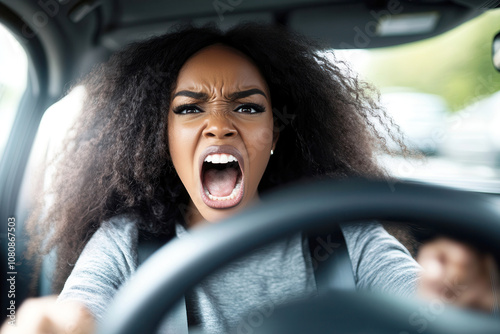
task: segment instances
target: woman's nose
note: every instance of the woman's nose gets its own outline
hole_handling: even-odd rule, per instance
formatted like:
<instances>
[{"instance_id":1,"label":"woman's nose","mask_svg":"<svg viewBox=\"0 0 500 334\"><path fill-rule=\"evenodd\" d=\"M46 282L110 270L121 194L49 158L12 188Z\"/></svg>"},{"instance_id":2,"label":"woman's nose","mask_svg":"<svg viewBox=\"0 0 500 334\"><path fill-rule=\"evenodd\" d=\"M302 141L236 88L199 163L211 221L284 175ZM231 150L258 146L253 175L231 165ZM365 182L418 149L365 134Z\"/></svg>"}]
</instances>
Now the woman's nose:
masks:
<instances>
[{"instance_id":1,"label":"woman's nose","mask_svg":"<svg viewBox=\"0 0 500 334\"><path fill-rule=\"evenodd\" d=\"M231 121L226 116L222 115L214 115L209 117L208 123L206 127L203 132L203 135L208 138L214 138L221 139L235 136L238 133Z\"/></svg>"}]
</instances>

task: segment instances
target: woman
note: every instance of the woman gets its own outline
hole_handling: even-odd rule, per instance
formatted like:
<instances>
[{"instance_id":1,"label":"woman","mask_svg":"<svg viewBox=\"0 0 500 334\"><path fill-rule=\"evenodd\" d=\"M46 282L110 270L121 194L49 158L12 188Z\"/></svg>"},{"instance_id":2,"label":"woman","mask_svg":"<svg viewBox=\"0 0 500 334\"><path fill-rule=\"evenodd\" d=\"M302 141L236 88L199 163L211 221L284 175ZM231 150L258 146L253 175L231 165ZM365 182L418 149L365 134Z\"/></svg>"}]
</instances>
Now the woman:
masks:
<instances>
[{"instance_id":1,"label":"woman","mask_svg":"<svg viewBox=\"0 0 500 334\"><path fill-rule=\"evenodd\" d=\"M83 83L87 92L85 105L54 180L54 203L45 214L43 203L33 217L43 217L43 223L32 219L33 253L42 245L45 254L57 246L58 260L56 290L66 281L57 304L52 300L38 300L20 311L19 318L30 314L38 319L23 331L47 328L63 332L71 328L87 334L100 317L119 286L133 274L137 265L137 240L139 232L182 237L192 228L228 217L257 201L261 193L296 180L318 177L384 177L375 161L377 150L388 150L375 122L385 125L385 115L370 96L370 90L350 74L317 53L317 45L282 29L256 25L241 25L224 34L214 28L182 28L170 34L132 45L95 70ZM316 291L311 255L307 251L307 241L299 234L258 251L209 277L187 296L189 323L212 333L236 330L245 314L269 302L276 303ZM377 224L363 226L349 225L342 228L349 250L358 288L378 289L400 294L412 294L419 268L406 250ZM68 316L56 315L62 307ZM400 143L398 136L391 133L391 138Z\"/></svg>"}]
</instances>

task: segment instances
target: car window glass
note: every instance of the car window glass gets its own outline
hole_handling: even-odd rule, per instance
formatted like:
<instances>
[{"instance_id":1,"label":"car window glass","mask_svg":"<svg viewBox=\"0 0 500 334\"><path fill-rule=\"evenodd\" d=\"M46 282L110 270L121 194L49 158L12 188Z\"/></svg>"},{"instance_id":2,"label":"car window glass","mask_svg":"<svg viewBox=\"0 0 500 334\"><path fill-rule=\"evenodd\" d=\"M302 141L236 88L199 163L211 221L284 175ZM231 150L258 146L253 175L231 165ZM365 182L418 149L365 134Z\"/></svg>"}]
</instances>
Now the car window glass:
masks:
<instances>
[{"instance_id":1,"label":"car window glass","mask_svg":"<svg viewBox=\"0 0 500 334\"><path fill-rule=\"evenodd\" d=\"M500 193L500 102L500 75L491 63L492 38L500 29L500 10L493 10L465 23L442 35L426 40L394 47L359 50L336 50L337 57L348 61L354 70L360 72L362 77L380 89L382 104L407 137L407 144L425 155L422 159L404 159L400 156L392 157L380 157L393 175L411 180L420 180L489 193Z\"/></svg>"},{"instance_id":2,"label":"car window glass","mask_svg":"<svg viewBox=\"0 0 500 334\"><path fill-rule=\"evenodd\" d=\"M0 156L2 155L18 108L19 103L27 86L27 80L28 64L26 52L14 37L11 32L7 30L4 26L0 24Z\"/></svg>"}]
</instances>

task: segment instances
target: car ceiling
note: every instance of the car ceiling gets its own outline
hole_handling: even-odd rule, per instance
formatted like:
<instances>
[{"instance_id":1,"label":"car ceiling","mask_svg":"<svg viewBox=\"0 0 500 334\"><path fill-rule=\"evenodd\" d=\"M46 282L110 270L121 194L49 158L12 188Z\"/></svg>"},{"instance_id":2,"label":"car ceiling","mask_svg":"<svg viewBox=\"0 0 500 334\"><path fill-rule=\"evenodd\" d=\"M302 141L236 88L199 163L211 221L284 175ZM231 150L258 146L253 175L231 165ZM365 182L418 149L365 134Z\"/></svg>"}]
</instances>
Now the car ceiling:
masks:
<instances>
[{"instance_id":1,"label":"car ceiling","mask_svg":"<svg viewBox=\"0 0 500 334\"><path fill-rule=\"evenodd\" d=\"M107 48L118 48L131 41L167 31L173 25L180 22L190 22L199 25L213 21L224 29L242 21L256 21L282 24L294 30L321 40L333 48L373 48L400 44L434 36L452 28L465 21L479 14L486 8L499 7L500 0L464 0L453 1L433 0L401 1L397 0L265 0L201 0L179 1L151 0L146 1L125 0L103 3L102 9L106 17L112 24L112 28L104 32L100 40ZM418 13L433 13L438 16L438 21L431 31L419 34L411 33L398 36L382 36L371 33L372 24L378 24L378 18L386 13L405 15L414 15ZM369 36L369 41L357 44L353 43L360 30Z\"/></svg>"},{"instance_id":2,"label":"car ceiling","mask_svg":"<svg viewBox=\"0 0 500 334\"><path fill-rule=\"evenodd\" d=\"M500 7L500 0L308 0L189 0L185 1L163 0L7 0L0 0L0 19L14 30L22 31L20 38L27 48L39 43L44 51L37 53L35 62L44 57L45 69L48 73L46 82L49 95L58 96L67 85L92 67L95 63L106 59L114 51L131 42L167 32L174 25L188 22L198 25L213 22L224 30L241 21L255 21L282 24L293 30L320 40L328 48L371 48L388 46L415 41L437 35L452 28L490 8ZM391 16L406 19L424 15L436 17L434 24L424 32L410 31L398 34L381 34L376 31L382 20L388 17L382 14L398 14Z\"/></svg>"}]
</instances>

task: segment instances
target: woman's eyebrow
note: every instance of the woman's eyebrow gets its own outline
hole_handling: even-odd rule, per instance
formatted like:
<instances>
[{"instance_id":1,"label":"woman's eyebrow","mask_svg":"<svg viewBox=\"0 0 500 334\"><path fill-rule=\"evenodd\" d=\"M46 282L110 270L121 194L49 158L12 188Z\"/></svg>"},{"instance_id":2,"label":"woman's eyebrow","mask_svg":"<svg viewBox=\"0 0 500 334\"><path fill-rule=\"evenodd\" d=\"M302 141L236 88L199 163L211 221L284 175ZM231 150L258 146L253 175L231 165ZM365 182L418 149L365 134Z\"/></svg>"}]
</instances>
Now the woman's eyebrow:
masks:
<instances>
[{"instance_id":1,"label":"woman's eyebrow","mask_svg":"<svg viewBox=\"0 0 500 334\"><path fill-rule=\"evenodd\" d=\"M267 100L267 97L265 93L261 90L256 88L255 89L251 89L243 91L235 92L229 95L230 99L233 100L241 99L255 94L259 94L264 96Z\"/></svg>"},{"instance_id":2,"label":"woman's eyebrow","mask_svg":"<svg viewBox=\"0 0 500 334\"><path fill-rule=\"evenodd\" d=\"M206 93L189 91L187 90L183 90L174 94L174 98L178 96L184 96L189 97L200 100L206 100L208 99L208 95Z\"/></svg>"},{"instance_id":3,"label":"woman's eyebrow","mask_svg":"<svg viewBox=\"0 0 500 334\"><path fill-rule=\"evenodd\" d=\"M267 96L262 90L255 88L254 89L250 89L248 90L231 93L229 96L230 99L233 100L241 99L255 94L258 94L263 95L267 100ZM184 96L192 98L199 100L206 100L208 99L208 95L206 93L190 91L186 90L182 90L174 94L174 98L178 96Z\"/></svg>"}]
</instances>

